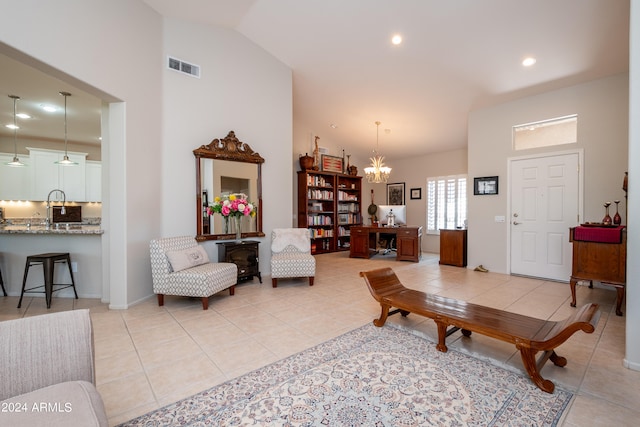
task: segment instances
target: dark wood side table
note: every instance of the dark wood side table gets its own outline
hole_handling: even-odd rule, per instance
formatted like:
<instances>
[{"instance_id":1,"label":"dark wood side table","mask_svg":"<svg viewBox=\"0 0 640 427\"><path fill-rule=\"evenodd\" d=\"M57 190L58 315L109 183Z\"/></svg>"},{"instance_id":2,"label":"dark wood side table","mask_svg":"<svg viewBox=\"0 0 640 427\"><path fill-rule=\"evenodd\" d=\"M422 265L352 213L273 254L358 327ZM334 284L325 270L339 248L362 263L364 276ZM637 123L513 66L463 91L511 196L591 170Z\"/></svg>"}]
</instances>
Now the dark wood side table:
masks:
<instances>
[{"instance_id":1,"label":"dark wood side table","mask_svg":"<svg viewBox=\"0 0 640 427\"><path fill-rule=\"evenodd\" d=\"M440 257L439 264L444 265L451 265L461 267L465 267L467 264L467 229L440 229Z\"/></svg>"},{"instance_id":2,"label":"dark wood side table","mask_svg":"<svg viewBox=\"0 0 640 427\"><path fill-rule=\"evenodd\" d=\"M221 242L217 243L218 247L218 261L232 263L236 264L238 268L238 281L242 280L251 279L256 275L262 284L261 274L259 270L259 241L246 240L246 241Z\"/></svg>"},{"instance_id":3,"label":"dark wood side table","mask_svg":"<svg viewBox=\"0 0 640 427\"><path fill-rule=\"evenodd\" d=\"M599 281L603 284L616 288L617 293L616 310L616 315L622 316L621 306L625 296L626 276L626 230L621 231L622 237L620 243L606 243L587 241L575 240L575 227L570 229L570 240L573 244L572 274L570 280L571 295L572 299L570 305L576 308L576 284L578 280ZM593 287L591 282L589 288Z\"/></svg>"}]
</instances>

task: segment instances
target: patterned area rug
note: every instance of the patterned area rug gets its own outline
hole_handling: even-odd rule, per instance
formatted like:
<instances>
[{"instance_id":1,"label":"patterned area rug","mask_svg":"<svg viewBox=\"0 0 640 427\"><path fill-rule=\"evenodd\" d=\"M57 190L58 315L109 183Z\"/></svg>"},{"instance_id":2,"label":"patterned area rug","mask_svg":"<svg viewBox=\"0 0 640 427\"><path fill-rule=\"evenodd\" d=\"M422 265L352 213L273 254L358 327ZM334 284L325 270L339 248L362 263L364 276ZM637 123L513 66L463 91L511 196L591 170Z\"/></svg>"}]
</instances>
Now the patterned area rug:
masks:
<instances>
[{"instance_id":1,"label":"patterned area rug","mask_svg":"<svg viewBox=\"0 0 640 427\"><path fill-rule=\"evenodd\" d=\"M527 378L451 349L446 353L437 352L434 343L390 325L380 328L369 324L312 348L130 421L121 426L246 426L250 425L305 426L556 426L573 395L556 387L554 394L543 393Z\"/></svg>"}]
</instances>

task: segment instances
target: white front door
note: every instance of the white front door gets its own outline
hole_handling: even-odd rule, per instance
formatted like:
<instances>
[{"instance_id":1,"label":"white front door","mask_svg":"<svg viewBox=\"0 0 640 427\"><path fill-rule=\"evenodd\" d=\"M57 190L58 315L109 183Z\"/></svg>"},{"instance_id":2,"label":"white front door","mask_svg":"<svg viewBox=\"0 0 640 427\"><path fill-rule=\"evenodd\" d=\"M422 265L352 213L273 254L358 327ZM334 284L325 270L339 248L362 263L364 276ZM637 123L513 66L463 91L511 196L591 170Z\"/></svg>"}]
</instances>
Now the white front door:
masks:
<instances>
[{"instance_id":1,"label":"white front door","mask_svg":"<svg viewBox=\"0 0 640 427\"><path fill-rule=\"evenodd\" d=\"M511 161L510 189L511 213L510 219L511 237L511 273L568 282L571 274L572 248L569 239L569 228L577 225L579 220L579 156L577 152L559 155L524 159Z\"/></svg>"}]
</instances>

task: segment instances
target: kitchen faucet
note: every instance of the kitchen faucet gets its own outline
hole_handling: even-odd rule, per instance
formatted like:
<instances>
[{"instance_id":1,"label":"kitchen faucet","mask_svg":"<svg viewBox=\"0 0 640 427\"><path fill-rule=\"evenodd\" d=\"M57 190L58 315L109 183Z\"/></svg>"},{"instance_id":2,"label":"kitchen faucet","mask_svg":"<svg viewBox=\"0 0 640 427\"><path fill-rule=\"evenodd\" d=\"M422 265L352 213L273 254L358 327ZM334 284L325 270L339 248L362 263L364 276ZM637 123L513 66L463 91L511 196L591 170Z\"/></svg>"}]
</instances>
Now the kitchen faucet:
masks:
<instances>
[{"instance_id":1,"label":"kitchen faucet","mask_svg":"<svg viewBox=\"0 0 640 427\"><path fill-rule=\"evenodd\" d=\"M66 194L62 190L58 189L55 189L50 191L47 197L46 208L46 214L45 223L46 229L50 228L51 221L50 212L51 205L50 200L51 194L55 192L59 192L63 195L63 200L61 210L61 214L64 215L65 213Z\"/></svg>"}]
</instances>

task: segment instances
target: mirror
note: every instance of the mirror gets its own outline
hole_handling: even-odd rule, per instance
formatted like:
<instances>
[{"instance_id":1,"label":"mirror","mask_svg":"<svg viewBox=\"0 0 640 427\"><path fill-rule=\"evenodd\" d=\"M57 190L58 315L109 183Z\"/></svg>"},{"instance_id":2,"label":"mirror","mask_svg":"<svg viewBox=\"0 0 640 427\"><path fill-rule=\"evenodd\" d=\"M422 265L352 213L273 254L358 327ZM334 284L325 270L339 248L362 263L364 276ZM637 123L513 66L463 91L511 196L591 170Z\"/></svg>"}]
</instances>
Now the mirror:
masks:
<instances>
[{"instance_id":1,"label":"mirror","mask_svg":"<svg viewBox=\"0 0 640 427\"><path fill-rule=\"evenodd\" d=\"M215 139L207 145L203 145L193 151L196 162L196 210L197 240L230 240L235 239L235 223L225 224L222 215L215 213L209 216L206 208L213 203L215 196L227 196L233 194L246 194L246 199L255 205L257 209L255 217L242 217L241 224L241 237L263 237L262 224L261 167L264 160L259 153L254 152L249 145L238 140L235 135L234 131L230 131L226 137L221 139Z\"/></svg>"}]
</instances>

